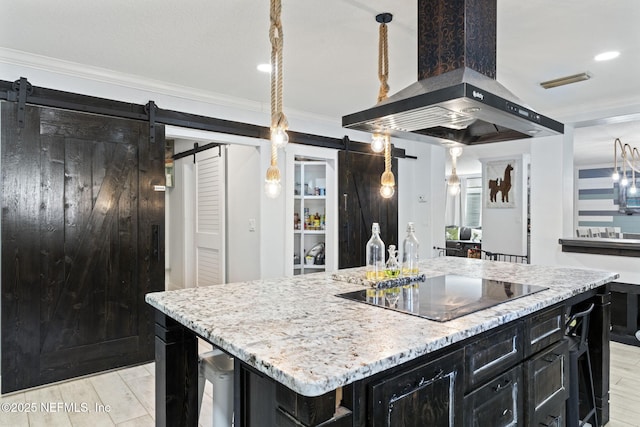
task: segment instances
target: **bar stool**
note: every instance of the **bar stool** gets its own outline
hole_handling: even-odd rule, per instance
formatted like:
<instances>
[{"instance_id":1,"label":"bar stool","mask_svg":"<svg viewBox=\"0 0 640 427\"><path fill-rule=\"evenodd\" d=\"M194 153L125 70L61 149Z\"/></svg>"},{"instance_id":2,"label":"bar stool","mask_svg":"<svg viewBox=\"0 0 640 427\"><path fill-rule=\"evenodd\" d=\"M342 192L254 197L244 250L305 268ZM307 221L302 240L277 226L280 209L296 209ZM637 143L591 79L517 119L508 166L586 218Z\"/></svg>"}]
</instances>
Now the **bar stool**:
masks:
<instances>
[{"instance_id":1,"label":"bar stool","mask_svg":"<svg viewBox=\"0 0 640 427\"><path fill-rule=\"evenodd\" d=\"M220 350L214 350L205 353L199 354L198 398L198 411L199 416L202 403L205 385L205 381L211 382L213 386L213 399L212 422L213 427L231 427L233 424L233 385L234 359Z\"/></svg>"},{"instance_id":2,"label":"bar stool","mask_svg":"<svg viewBox=\"0 0 640 427\"><path fill-rule=\"evenodd\" d=\"M585 310L571 315L566 324L566 334L569 341L569 397L567 401L567 427L574 427L582 426L592 417L594 422L593 427L599 427L597 416L595 397L591 364L588 345L589 322L591 310L592 312L594 305L593 303ZM580 402L580 383L583 384L582 390L587 401ZM584 407L581 411L581 403L590 403L590 407L586 413ZM582 419L580 418L582 413L584 414Z\"/></svg>"}]
</instances>

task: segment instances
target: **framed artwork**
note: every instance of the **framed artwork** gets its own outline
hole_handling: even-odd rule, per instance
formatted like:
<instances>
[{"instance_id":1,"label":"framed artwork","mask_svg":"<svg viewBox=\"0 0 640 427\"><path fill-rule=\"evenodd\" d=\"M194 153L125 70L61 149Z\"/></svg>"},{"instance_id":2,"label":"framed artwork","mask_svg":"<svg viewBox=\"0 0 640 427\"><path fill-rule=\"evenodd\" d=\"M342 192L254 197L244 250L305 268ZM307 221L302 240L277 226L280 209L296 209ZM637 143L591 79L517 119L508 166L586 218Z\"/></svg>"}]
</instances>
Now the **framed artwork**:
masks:
<instances>
[{"instance_id":1,"label":"framed artwork","mask_svg":"<svg viewBox=\"0 0 640 427\"><path fill-rule=\"evenodd\" d=\"M484 164L483 179L483 192L485 200L485 206L488 208L515 208L517 196L517 181L515 178L517 172L516 168L517 164L517 159L504 160L489 161Z\"/></svg>"}]
</instances>

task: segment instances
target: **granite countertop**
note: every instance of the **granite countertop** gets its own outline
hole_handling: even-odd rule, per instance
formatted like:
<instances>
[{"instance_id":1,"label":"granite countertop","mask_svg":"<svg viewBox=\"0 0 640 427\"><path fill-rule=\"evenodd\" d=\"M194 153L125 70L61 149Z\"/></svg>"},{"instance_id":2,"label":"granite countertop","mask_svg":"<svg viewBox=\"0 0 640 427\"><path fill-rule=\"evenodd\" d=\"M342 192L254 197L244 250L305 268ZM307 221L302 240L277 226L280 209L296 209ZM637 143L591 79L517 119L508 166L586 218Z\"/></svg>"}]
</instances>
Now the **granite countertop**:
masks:
<instances>
[{"instance_id":1,"label":"granite countertop","mask_svg":"<svg viewBox=\"0 0 640 427\"><path fill-rule=\"evenodd\" d=\"M147 294L146 301L154 307L242 361L300 394L307 396L316 396L398 365L559 302L616 279L619 274L598 270L518 264L456 257L442 257L420 261L420 272L428 277L451 274L540 285L549 289L442 323L340 298L336 294L362 289L362 285L333 279L331 273L319 273L267 280L260 280ZM347 274L364 274L364 268L343 270Z\"/></svg>"}]
</instances>

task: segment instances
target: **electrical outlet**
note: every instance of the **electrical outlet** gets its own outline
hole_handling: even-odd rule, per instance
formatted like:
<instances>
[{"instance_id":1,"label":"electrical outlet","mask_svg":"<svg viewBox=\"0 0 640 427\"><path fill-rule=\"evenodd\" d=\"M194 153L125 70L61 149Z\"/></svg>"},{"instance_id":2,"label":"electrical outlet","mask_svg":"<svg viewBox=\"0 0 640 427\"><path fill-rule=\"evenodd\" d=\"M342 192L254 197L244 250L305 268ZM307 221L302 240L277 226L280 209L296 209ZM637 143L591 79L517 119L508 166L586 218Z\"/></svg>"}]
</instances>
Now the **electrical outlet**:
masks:
<instances>
[{"instance_id":1,"label":"electrical outlet","mask_svg":"<svg viewBox=\"0 0 640 427\"><path fill-rule=\"evenodd\" d=\"M252 218L250 218L249 221L249 231L251 232L255 232L256 230L256 219Z\"/></svg>"},{"instance_id":2,"label":"electrical outlet","mask_svg":"<svg viewBox=\"0 0 640 427\"><path fill-rule=\"evenodd\" d=\"M426 196L424 195L419 195L418 198L418 202L421 203L426 203L427 201Z\"/></svg>"}]
</instances>

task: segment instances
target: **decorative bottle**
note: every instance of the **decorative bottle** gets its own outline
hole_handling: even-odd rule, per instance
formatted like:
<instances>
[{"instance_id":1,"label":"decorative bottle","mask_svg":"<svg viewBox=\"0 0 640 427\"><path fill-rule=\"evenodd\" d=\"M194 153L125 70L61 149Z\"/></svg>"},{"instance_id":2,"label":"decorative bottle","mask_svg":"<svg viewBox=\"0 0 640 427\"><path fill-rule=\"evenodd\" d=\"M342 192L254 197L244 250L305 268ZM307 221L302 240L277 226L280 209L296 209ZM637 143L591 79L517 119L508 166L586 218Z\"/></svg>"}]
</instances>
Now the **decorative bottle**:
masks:
<instances>
[{"instance_id":1,"label":"decorative bottle","mask_svg":"<svg viewBox=\"0 0 640 427\"><path fill-rule=\"evenodd\" d=\"M380 237L380 228L378 223L373 223L372 228L372 235L366 246L366 278L370 280L379 280L385 278L385 246Z\"/></svg>"},{"instance_id":2,"label":"decorative bottle","mask_svg":"<svg viewBox=\"0 0 640 427\"><path fill-rule=\"evenodd\" d=\"M389 245L388 251L389 255L388 259L385 266L385 274L387 277L394 278L400 276L400 267L397 256L398 252L395 245Z\"/></svg>"},{"instance_id":3,"label":"decorative bottle","mask_svg":"<svg viewBox=\"0 0 640 427\"><path fill-rule=\"evenodd\" d=\"M402 272L404 276L408 276L417 275L419 272L418 264L419 258L419 243L415 235L415 231L413 222L409 222L407 226L407 235L404 240L403 243Z\"/></svg>"}]
</instances>

